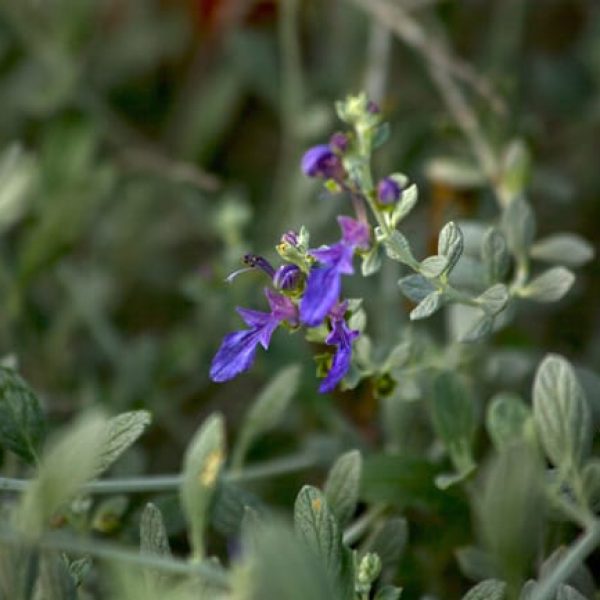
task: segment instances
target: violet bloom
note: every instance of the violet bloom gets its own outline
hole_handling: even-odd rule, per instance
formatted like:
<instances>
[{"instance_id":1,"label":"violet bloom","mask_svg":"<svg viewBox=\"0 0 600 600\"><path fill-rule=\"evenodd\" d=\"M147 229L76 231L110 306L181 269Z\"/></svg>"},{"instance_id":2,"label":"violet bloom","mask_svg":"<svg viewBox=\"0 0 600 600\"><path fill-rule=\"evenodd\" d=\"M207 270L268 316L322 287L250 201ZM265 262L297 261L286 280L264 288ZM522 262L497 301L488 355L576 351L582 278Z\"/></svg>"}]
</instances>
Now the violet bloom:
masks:
<instances>
[{"instance_id":1,"label":"violet bloom","mask_svg":"<svg viewBox=\"0 0 600 600\"><path fill-rule=\"evenodd\" d=\"M275 329L284 321L288 321L293 324L297 325L297 308L290 299L267 288L265 293L271 309L269 313L238 307L237 311L250 329L233 332L225 336L219 349L213 359L210 371L210 378L216 382L222 382L230 380L251 367L254 361L257 348L259 344L266 350L269 346L271 337Z\"/></svg>"},{"instance_id":2,"label":"violet bloom","mask_svg":"<svg viewBox=\"0 0 600 600\"><path fill-rule=\"evenodd\" d=\"M355 273L352 265L355 248L368 249L370 233L369 224L344 216L339 216L338 222L342 231L342 239L335 244L308 251L321 265L312 268L307 280L306 287L300 306L300 317L303 324L313 327L321 323L338 300L341 289L341 276Z\"/></svg>"},{"instance_id":3,"label":"violet bloom","mask_svg":"<svg viewBox=\"0 0 600 600\"><path fill-rule=\"evenodd\" d=\"M402 193L402 188L392 177L387 177L380 180L377 187L377 193L379 202L383 204L392 204L398 201Z\"/></svg>"},{"instance_id":4,"label":"violet bloom","mask_svg":"<svg viewBox=\"0 0 600 600\"><path fill-rule=\"evenodd\" d=\"M331 367L326 377L321 383L319 390L322 394L333 391L337 385L344 377L350 368L352 352L352 342L359 336L359 332L355 330L351 330L344 319L344 314L347 308L347 303L344 302L335 306L330 312L330 318L332 330L324 342L329 345L335 345L337 348L333 358Z\"/></svg>"},{"instance_id":5,"label":"violet bloom","mask_svg":"<svg viewBox=\"0 0 600 600\"><path fill-rule=\"evenodd\" d=\"M323 144L313 147L306 151L302 158L301 165L302 172L310 177L321 177L327 179L333 179L337 181L342 181L345 175L345 171L341 159L332 150L329 145Z\"/></svg>"},{"instance_id":6,"label":"violet bloom","mask_svg":"<svg viewBox=\"0 0 600 600\"><path fill-rule=\"evenodd\" d=\"M300 282L302 274L301 270L295 265L289 263L278 268L273 275L273 282L276 288L287 291L294 290Z\"/></svg>"}]
</instances>

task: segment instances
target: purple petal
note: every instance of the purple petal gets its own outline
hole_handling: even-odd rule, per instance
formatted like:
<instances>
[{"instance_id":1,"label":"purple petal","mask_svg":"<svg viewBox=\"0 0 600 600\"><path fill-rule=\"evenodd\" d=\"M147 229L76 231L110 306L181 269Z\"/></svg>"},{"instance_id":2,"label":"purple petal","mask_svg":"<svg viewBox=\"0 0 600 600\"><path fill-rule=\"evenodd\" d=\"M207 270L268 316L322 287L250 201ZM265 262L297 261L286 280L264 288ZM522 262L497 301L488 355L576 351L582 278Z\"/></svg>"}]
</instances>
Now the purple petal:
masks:
<instances>
[{"instance_id":1,"label":"purple petal","mask_svg":"<svg viewBox=\"0 0 600 600\"><path fill-rule=\"evenodd\" d=\"M398 201L402 192L400 185L393 179L390 176L379 181L377 188L378 201L384 204L392 204Z\"/></svg>"},{"instance_id":2,"label":"purple petal","mask_svg":"<svg viewBox=\"0 0 600 600\"><path fill-rule=\"evenodd\" d=\"M256 328L261 327L265 325L272 319L272 315L269 313L241 307L237 307L236 310L241 317L247 325L251 328Z\"/></svg>"},{"instance_id":3,"label":"purple petal","mask_svg":"<svg viewBox=\"0 0 600 600\"><path fill-rule=\"evenodd\" d=\"M340 381L344 378L350 367L352 349L351 351L351 346L340 345L333 358L332 365L327 375L319 387L319 392L324 393L333 391Z\"/></svg>"},{"instance_id":4,"label":"purple petal","mask_svg":"<svg viewBox=\"0 0 600 600\"><path fill-rule=\"evenodd\" d=\"M210 378L216 382L223 382L231 379L250 368L254 361L257 347L262 330L249 330L233 332L225 336L221 345L212 362L210 372Z\"/></svg>"},{"instance_id":5,"label":"purple petal","mask_svg":"<svg viewBox=\"0 0 600 600\"><path fill-rule=\"evenodd\" d=\"M311 177L319 177L337 179L343 178L344 170L341 160L332 150L329 145L323 144L312 147L302 156L301 168L304 173Z\"/></svg>"},{"instance_id":6,"label":"purple petal","mask_svg":"<svg viewBox=\"0 0 600 600\"><path fill-rule=\"evenodd\" d=\"M318 261L324 264L335 267L338 272L342 274L354 274L353 263L353 258L354 252L352 248L343 243L337 243L330 246L322 246L321 248L310 250L310 254Z\"/></svg>"},{"instance_id":7,"label":"purple petal","mask_svg":"<svg viewBox=\"0 0 600 600\"><path fill-rule=\"evenodd\" d=\"M265 294L270 305L272 318L278 322L285 320L295 321L297 318L297 307L291 300L291 299L268 288L265 288Z\"/></svg>"},{"instance_id":8,"label":"purple petal","mask_svg":"<svg viewBox=\"0 0 600 600\"><path fill-rule=\"evenodd\" d=\"M347 216L339 216L337 220L342 231L342 240L348 245L354 247L359 247L363 249L367 249L369 245L370 235L370 228L368 224L362 221L357 220Z\"/></svg>"},{"instance_id":9,"label":"purple petal","mask_svg":"<svg viewBox=\"0 0 600 600\"><path fill-rule=\"evenodd\" d=\"M305 291L300 304L300 317L303 324L313 327L322 323L331 308L337 301L340 293L341 283L341 276L334 264L333 266L319 267L313 268L308 277Z\"/></svg>"}]
</instances>

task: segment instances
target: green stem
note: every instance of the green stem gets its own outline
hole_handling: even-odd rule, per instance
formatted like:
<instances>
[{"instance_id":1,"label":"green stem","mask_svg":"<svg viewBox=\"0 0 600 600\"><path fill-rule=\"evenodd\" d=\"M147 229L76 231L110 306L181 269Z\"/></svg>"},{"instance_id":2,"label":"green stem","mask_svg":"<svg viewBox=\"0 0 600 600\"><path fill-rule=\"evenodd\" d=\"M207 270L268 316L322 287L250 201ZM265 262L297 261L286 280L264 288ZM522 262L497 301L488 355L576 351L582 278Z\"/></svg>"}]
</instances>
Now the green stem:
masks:
<instances>
[{"instance_id":1,"label":"green stem","mask_svg":"<svg viewBox=\"0 0 600 600\"><path fill-rule=\"evenodd\" d=\"M90 494L146 493L151 492L163 492L175 490L181 485L182 476L178 474L157 476L122 478L118 479L93 481L83 485L80 492ZM317 457L311 454L300 453L282 458L247 467L242 471L225 473L224 479L230 482L241 483L253 481L295 472L314 466L317 462ZM31 480L0 477L0 491L21 492L25 491Z\"/></svg>"},{"instance_id":2,"label":"green stem","mask_svg":"<svg viewBox=\"0 0 600 600\"><path fill-rule=\"evenodd\" d=\"M587 557L600 543L600 520L594 520L588 527L585 533L580 537L576 543L572 545L558 565L549 576L542 580L531 596L531 600L547 600L553 596L559 584L563 583L581 564Z\"/></svg>"},{"instance_id":3,"label":"green stem","mask_svg":"<svg viewBox=\"0 0 600 600\"><path fill-rule=\"evenodd\" d=\"M96 539L92 540L81 539L61 533L53 532L46 533L36 540L29 540L24 536L14 531L4 529L0 529L0 542L9 545L17 546L30 544L44 550L54 550L77 554L85 554L99 558L149 568L159 569L174 574L193 576L199 576L212 584L225 588L229 587L228 577L221 571L206 563L191 563L178 559L149 554L143 554L136 550L132 550Z\"/></svg>"}]
</instances>

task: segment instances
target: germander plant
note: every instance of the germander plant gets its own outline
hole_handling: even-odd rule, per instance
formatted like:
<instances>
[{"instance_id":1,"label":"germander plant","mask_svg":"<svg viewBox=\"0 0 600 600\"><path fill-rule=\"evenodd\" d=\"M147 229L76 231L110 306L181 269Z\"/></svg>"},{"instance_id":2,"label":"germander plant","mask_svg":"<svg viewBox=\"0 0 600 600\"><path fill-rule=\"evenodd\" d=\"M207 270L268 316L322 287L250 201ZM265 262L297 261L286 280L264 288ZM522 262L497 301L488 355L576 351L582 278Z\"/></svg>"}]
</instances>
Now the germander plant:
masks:
<instances>
[{"instance_id":1,"label":"germander plant","mask_svg":"<svg viewBox=\"0 0 600 600\"><path fill-rule=\"evenodd\" d=\"M9 365L0 370L0 442L33 470L31 480L2 478L0 485L7 495L0 533L0 597L5 598L196 598L389 600L401 597L460 597L473 581L467 599L597 598L596 580L586 561L600 543L600 461L593 451L595 388L588 398L575 370L565 358L551 354L541 361L534 379L531 404L516 393L516 385L499 386L493 374L515 364L514 358L488 344L490 336L510 322L522 301L555 302L567 293L575 278L569 268L592 258L590 245L572 234L558 234L535 242L535 217L525 197L524 147L512 145L495 184L500 212L496 221L470 225L468 237L454 221L441 230L436 254L419 260L399 227L417 203L417 189L401 172L374 177L370 159L389 133L377 106L361 94L338 104L336 112L347 128L306 152L301 165L306 176L319 178L340 205L340 240L313 248L307 229L285 232L276 248L283 264L275 266L262 256L245 255L247 269L261 269L268 281L265 293L270 311L238 308L247 328L226 335L209 368L213 381L228 381L251 367L259 345L266 349L278 327L303 334L326 351L317 357L322 393L365 385L380 403L382 434L377 442L367 441L346 421L345 449L312 442L298 453L261 464L245 464L255 440L279 424L298 388L300 368L293 365L277 375L250 407L230 453L227 449L224 419L219 413L208 417L189 444L180 476L98 479L145 430L151 415L141 410L109 418L90 413L53 440L45 440L45 423L37 396ZM368 337L367 315L359 300L343 294L344 276L354 275L357 257L364 277L377 273L385 256L403 266L399 289L411 303L410 320L420 321L447 307L453 338L432 337L419 325L401 324L397 344L387 349ZM140 511L139 551L97 538L97 531L108 535L127 509L126 494L156 495L178 489L177 511L186 519L190 557L176 559L170 545L171 520L152 502ZM312 468L318 484L300 487L293 508L293 522L261 500L259 481ZM454 589L441 589L428 559L436 551L464 573ZM537 261L556 263L538 274Z\"/></svg>"}]
</instances>

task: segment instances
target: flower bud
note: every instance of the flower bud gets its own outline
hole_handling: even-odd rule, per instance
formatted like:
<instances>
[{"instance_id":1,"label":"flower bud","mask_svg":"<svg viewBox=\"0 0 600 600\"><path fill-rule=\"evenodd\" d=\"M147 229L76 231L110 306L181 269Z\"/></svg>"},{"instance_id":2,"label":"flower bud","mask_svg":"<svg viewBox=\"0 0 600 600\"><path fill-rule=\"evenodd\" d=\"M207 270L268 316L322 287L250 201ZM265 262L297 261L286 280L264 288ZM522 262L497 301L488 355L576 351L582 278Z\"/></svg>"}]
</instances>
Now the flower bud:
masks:
<instances>
[{"instance_id":1,"label":"flower bud","mask_svg":"<svg viewBox=\"0 0 600 600\"><path fill-rule=\"evenodd\" d=\"M332 150L329 145L324 144L315 146L306 151L302 158L301 165L302 170L308 177L320 177L326 179L342 180L346 174L340 158Z\"/></svg>"},{"instance_id":2,"label":"flower bud","mask_svg":"<svg viewBox=\"0 0 600 600\"><path fill-rule=\"evenodd\" d=\"M381 204L392 204L396 202L400 199L403 190L397 181L390 177L385 178L380 180L377 187L377 193L378 199Z\"/></svg>"},{"instance_id":3,"label":"flower bud","mask_svg":"<svg viewBox=\"0 0 600 600\"><path fill-rule=\"evenodd\" d=\"M288 291L295 289L298 285L301 275L301 270L296 265L289 264L281 266L277 269L273 277L273 280L275 287L281 290Z\"/></svg>"},{"instance_id":4,"label":"flower bud","mask_svg":"<svg viewBox=\"0 0 600 600\"><path fill-rule=\"evenodd\" d=\"M349 139L347 135L342 132L336 132L331 136L330 140L329 145L332 150L338 154L344 154L348 150L349 144Z\"/></svg>"}]
</instances>

